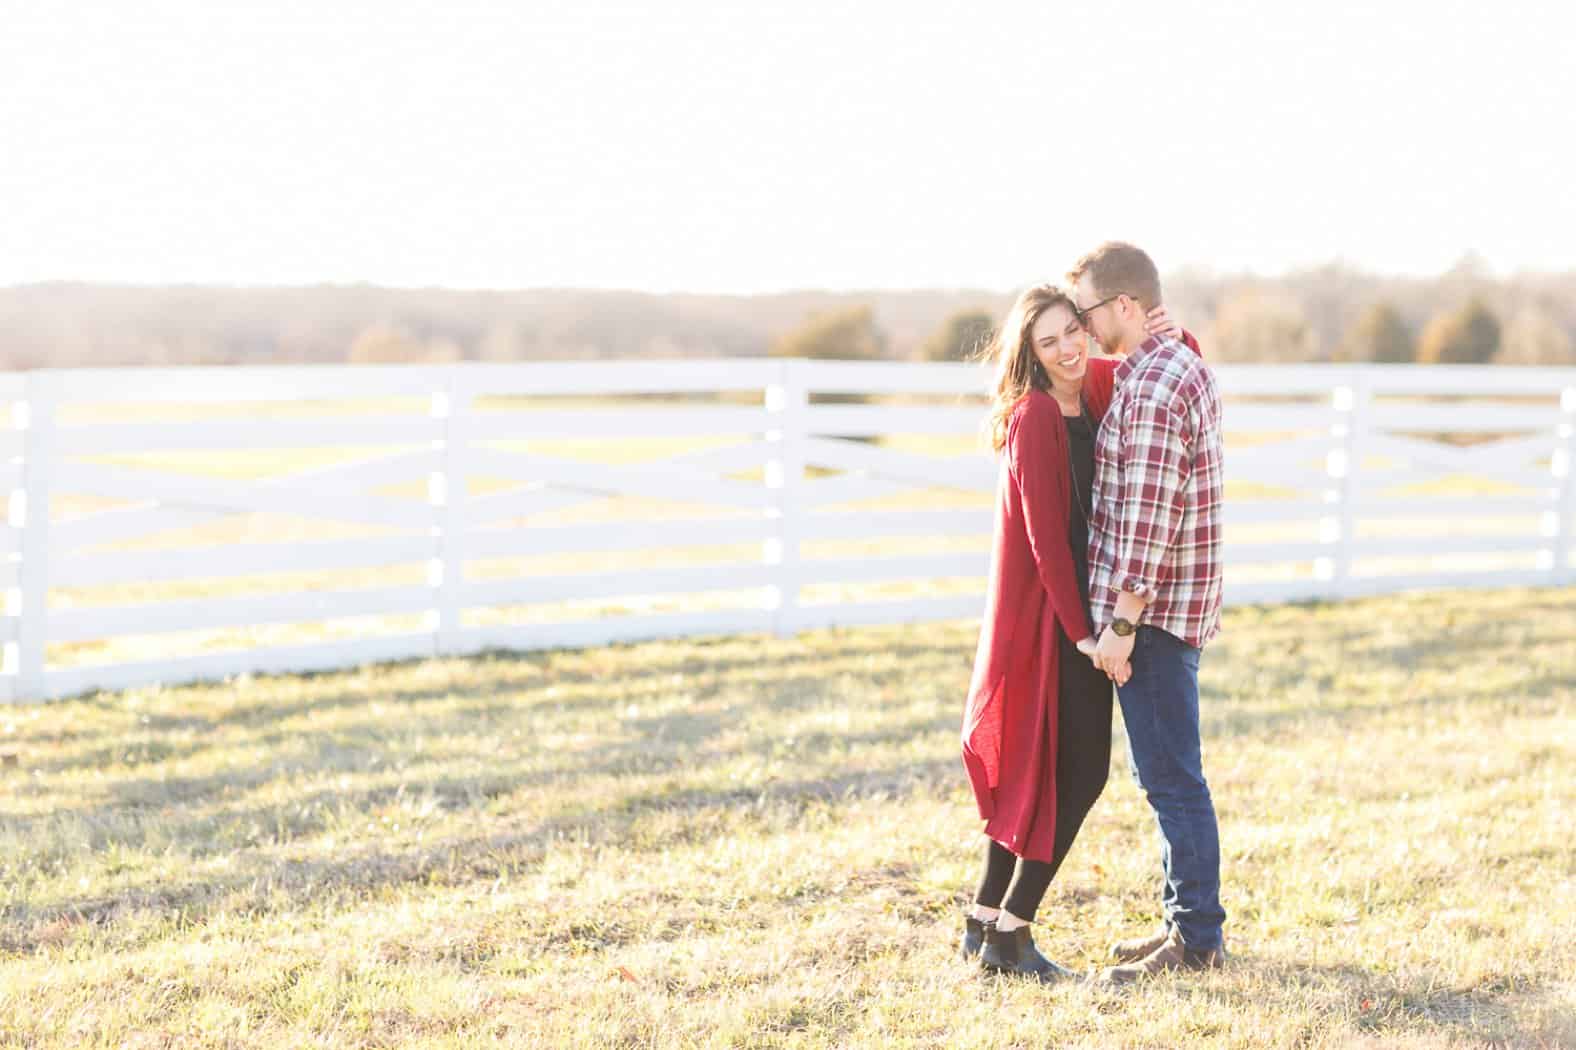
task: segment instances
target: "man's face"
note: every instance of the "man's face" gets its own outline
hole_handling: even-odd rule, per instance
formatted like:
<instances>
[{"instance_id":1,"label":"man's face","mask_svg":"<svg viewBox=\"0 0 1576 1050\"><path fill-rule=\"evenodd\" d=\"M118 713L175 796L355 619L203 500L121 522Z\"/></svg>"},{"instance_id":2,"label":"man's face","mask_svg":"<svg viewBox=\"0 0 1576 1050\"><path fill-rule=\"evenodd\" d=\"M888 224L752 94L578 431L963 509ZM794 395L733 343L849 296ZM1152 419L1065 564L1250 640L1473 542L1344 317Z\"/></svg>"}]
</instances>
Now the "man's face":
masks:
<instances>
[{"instance_id":1,"label":"man's face","mask_svg":"<svg viewBox=\"0 0 1576 1050\"><path fill-rule=\"evenodd\" d=\"M1118 345L1113 313L1116 303L1108 302L1098 306L1105 297L1099 295L1086 275L1076 282L1074 298L1090 336L1108 352Z\"/></svg>"}]
</instances>

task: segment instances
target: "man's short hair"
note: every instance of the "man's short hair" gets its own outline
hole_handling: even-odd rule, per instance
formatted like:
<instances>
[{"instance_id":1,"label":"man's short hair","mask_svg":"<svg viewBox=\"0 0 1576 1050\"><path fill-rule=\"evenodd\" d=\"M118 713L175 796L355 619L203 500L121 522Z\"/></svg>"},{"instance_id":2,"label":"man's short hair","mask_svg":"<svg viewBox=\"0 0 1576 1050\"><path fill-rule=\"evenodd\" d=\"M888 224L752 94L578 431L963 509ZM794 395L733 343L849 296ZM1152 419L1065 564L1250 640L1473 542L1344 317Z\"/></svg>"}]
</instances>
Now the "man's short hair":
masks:
<instances>
[{"instance_id":1,"label":"man's short hair","mask_svg":"<svg viewBox=\"0 0 1576 1050\"><path fill-rule=\"evenodd\" d=\"M1132 244L1118 241L1108 241L1081 257L1067 275L1069 282L1075 284L1081 279L1087 277L1094 291L1102 298L1124 293L1136 300L1145 311L1151 310L1162 302L1161 289L1157 268L1147 253Z\"/></svg>"}]
</instances>

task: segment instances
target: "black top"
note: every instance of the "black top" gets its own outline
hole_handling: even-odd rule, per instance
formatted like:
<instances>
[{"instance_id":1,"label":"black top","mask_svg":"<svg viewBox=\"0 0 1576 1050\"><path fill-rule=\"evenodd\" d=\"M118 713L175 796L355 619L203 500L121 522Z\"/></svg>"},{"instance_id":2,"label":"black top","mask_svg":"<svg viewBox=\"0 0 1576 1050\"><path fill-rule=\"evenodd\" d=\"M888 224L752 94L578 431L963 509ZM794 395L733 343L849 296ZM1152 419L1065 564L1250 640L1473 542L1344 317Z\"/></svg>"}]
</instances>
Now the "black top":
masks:
<instances>
[{"instance_id":1,"label":"black top","mask_svg":"<svg viewBox=\"0 0 1576 1050\"><path fill-rule=\"evenodd\" d=\"M1070 472L1070 490L1068 536L1080 592L1087 602L1089 590L1088 543L1089 539L1088 517L1092 512L1091 500L1093 491L1095 466L1095 430L1086 412L1078 416L1064 416L1068 437L1068 449Z\"/></svg>"}]
</instances>

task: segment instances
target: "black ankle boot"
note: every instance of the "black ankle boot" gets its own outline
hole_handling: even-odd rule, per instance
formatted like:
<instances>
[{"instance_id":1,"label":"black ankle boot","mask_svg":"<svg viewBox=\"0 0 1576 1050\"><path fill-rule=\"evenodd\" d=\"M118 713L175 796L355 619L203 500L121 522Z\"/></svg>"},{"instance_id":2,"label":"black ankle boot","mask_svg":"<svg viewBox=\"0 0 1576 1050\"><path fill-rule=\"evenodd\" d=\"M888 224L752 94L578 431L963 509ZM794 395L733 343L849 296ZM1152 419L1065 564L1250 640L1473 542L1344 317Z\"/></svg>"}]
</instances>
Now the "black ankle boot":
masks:
<instances>
[{"instance_id":1,"label":"black ankle boot","mask_svg":"<svg viewBox=\"0 0 1576 1050\"><path fill-rule=\"evenodd\" d=\"M981 963L986 970L1035 978L1044 984L1063 979L1077 978L1077 974L1060 966L1043 956L1034 945L1029 925L1024 925L1003 933L993 924L986 927L984 944L981 953Z\"/></svg>"},{"instance_id":2,"label":"black ankle boot","mask_svg":"<svg viewBox=\"0 0 1576 1050\"><path fill-rule=\"evenodd\" d=\"M964 959L972 959L978 957L982 951L987 929L991 928L994 924L978 919L971 915L965 915L965 927L961 943L961 953Z\"/></svg>"}]
</instances>

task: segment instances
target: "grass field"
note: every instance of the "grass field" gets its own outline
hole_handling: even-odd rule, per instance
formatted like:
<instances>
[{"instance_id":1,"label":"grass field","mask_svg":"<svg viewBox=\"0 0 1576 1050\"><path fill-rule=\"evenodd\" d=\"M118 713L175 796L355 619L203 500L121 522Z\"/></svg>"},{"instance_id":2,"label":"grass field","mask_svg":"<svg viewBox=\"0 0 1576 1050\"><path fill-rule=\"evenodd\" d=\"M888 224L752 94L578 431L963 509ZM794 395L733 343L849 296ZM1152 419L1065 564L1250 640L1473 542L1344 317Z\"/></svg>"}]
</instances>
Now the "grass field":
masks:
<instances>
[{"instance_id":1,"label":"grass field","mask_svg":"<svg viewBox=\"0 0 1576 1050\"><path fill-rule=\"evenodd\" d=\"M988 980L952 954L981 843L958 757L957 733L975 631L970 623L667 643L373 667L349 672L109 694L0 712L0 1046L880 1046L1301 1047L1576 1046L1576 645L1576 590L1418 595L1337 605L1234 609L1204 664L1206 763L1220 810L1232 964L1221 974L1153 983L1125 993ZM1110 937L1149 927L1157 907L1157 862L1152 820L1126 773L1119 739L1111 784L1041 912L1038 940L1063 963L1088 971Z\"/></svg>"}]
</instances>

